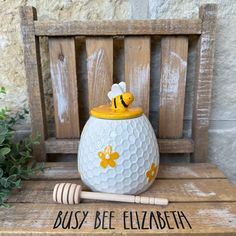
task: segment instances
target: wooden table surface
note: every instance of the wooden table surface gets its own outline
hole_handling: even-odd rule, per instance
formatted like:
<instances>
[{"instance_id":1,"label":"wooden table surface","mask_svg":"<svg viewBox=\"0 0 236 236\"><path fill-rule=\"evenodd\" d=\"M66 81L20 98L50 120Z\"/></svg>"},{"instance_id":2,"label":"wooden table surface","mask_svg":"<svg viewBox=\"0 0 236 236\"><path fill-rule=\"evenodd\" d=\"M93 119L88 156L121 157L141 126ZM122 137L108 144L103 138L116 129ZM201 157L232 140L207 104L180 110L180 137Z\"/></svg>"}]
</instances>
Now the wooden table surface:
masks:
<instances>
[{"instance_id":1,"label":"wooden table surface","mask_svg":"<svg viewBox=\"0 0 236 236\"><path fill-rule=\"evenodd\" d=\"M167 207L160 206L131 204L104 202L98 202L85 201L78 205L65 205L57 204L52 201L52 193L54 185L61 182L69 182L82 184L86 191L86 187L81 182L77 169L77 164L73 162L56 163L50 162L46 164L45 174L39 173L32 180L24 181L22 189L15 191L11 196L8 201L11 206L9 209L2 208L0 212L0 234L3 235L47 235L51 235L98 234L122 234L137 235L147 234L174 235L190 234L201 235L236 235L236 187L213 165L208 163L200 164L177 164L161 165L159 171L157 179L151 188L141 195L168 198L170 203Z\"/></svg>"}]
</instances>

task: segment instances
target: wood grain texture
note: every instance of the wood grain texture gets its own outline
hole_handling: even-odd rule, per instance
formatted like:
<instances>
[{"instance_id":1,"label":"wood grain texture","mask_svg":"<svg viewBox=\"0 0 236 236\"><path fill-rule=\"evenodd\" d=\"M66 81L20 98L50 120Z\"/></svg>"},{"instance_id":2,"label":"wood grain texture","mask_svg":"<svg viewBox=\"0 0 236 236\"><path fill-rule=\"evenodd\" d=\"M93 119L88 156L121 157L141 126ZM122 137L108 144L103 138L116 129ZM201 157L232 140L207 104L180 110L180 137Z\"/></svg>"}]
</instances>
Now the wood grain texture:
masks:
<instances>
[{"instance_id":1,"label":"wood grain texture","mask_svg":"<svg viewBox=\"0 0 236 236\"><path fill-rule=\"evenodd\" d=\"M119 235L123 234L128 235L154 235L158 234L163 235L199 235L203 236L210 235L235 235L236 231L236 203L215 203L180 203L170 204L166 207L154 206L149 205L144 207L143 205L112 203L101 203L73 205L47 204L12 204L12 207L8 209L1 209L0 218L0 233L3 235L26 235L26 234L42 236L47 235L76 235L74 234L99 235L106 234ZM66 212L79 212L78 217L80 223L83 217L82 211L88 211L88 215L83 225L80 229L76 228L64 229L61 226L56 229L52 229L59 211L62 211L64 217ZM116 229L94 229L94 220L96 215L96 211L107 211L109 212L114 211L114 215L112 227ZM172 229L168 229L168 226L158 229L153 221L153 229L150 229L150 211L156 215L157 211L161 213L161 216L165 218L164 211L170 216L169 220L169 224ZM189 221L191 228L187 224L186 220L182 219L183 226L178 221L179 229L176 225L171 211L179 212L182 211ZM129 214L126 222L129 229L124 229L123 215L125 211L133 212L133 227L138 229L131 229ZM135 215L136 210L142 225L143 213L144 208L147 213L144 223L144 227L149 227L148 229L139 229ZM75 227L76 223L74 214L70 225ZM109 223L105 221L106 228ZM27 218L24 216L27 211Z\"/></svg>"},{"instance_id":2,"label":"wood grain texture","mask_svg":"<svg viewBox=\"0 0 236 236\"><path fill-rule=\"evenodd\" d=\"M189 163L180 164L174 163L176 164L161 164L159 168L157 178L160 179L200 179L209 178L207 179L216 178L221 179L226 178L222 172L213 164L209 163L193 163L195 164ZM64 180L68 182L72 179L80 179L80 173L78 173L77 164L76 162L46 162L45 165L45 170L43 173L38 171L35 176L32 176L33 179L40 180Z\"/></svg>"},{"instance_id":3,"label":"wood grain texture","mask_svg":"<svg viewBox=\"0 0 236 236\"><path fill-rule=\"evenodd\" d=\"M194 144L193 146L193 141L190 139L185 138L183 139L158 139L158 141L159 149L160 153L189 153L193 152ZM49 153L61 153L76 154L78 151L79 140L77 139L60 139L50 138L45 141L46 152Z\"/></svg>"},{"instance_id":4,"label":"wood grain texture","mask_svg":"<svg viewBox=\"0 0 236 236\"><path fill-rule=\"evenodd\" d=\"M140 20L102 21L78 21L58 22L48 21L42 22L35 21L35 29L36 35L58 36L85 35L96 36L111 35L173 35L177 34L181 35L188 34L201 34L201 21L198 19L163 19L161 20Z\"/></svg>"},{"instance_id":5,"label":"wood grain texture","mask_svg":"<svg viewBox=\"0 0 236 236\"><path fill-rule=\"evenodd\" d=\"M23 42L24 60L26 74L28 93L29 106L31 119L32 133L33 138L40 134L39 143L33 145L33 154L36 160L40 161L42 160L46 160L46 156L44 142L47 136L44 101L43 92L43 84L42 79L40 57L39 38L35 36L34 26L34 22L37 18L36 9L31 7L20 7L21 29L22 38Z\"/></svg>"},{"instance_id":6,"label":"wood grain texture","mask_svg":"<svg viewBox=\"0 0 236 236\"><path fill-rule=\"evenodd\" d=\"M229 202L236 201L236 187L231 184L227 179L184 179L157 179L149 189L143 193L139 194L141 196L150 197L167 198L170 202L174 203L181 202L208 202L212 201L217 202ZM22 203L46 203L50 204L53 203L53 198L52 200L54 186L58 183L67 183L66 180L50 180L46 181L24 181L22 190L17 190L9 197L8 202L15 203L15 202ZM68 181L68 183L74 183L82 186L82 191L88 191L88 188L81 180L76 179ZM84 202L92 202L87 200Z\"/></svg>"},{"instance_id":7,"label":"wood grain texture","mask_svg":"<svg viewBox=\"0 0 236 236\"><path fill-rule=\"evenodd\" d=\"M87 59L88 81L88 87L89 107L90 109L97 106L103 105L109 103L109 99L106 94L110 91L113 81L113 39L109 37L94 37L92 38L87 38L86 41Z\"/></svg>"},{"instance_id":8,"label":"wood grain texture","mask_svg":"<svg viewBox=\"0 0 236 236\"><path fill-rule=\"evenodd\" d=\"M163 37L161 41L161 67L160 88L159 111L159 138L181 138L183 134L183 125L184 105L185 91L187 68L188 44L188 38L181 36L170 36L166 37Z\"/></svg>"},{"instance_id":9,"label":"wood grain texture","mask_svg":"<svg viewBox=\"0 0 236 236\"><path fill-rule=\"evenodd\" d=\"M74 38L62 37L49 38L49 48L50 64L50 68L53 90L54 110L55 118L56 138L78 138L80 133L79 124L79 113L78 102L77 81L76 71L75 50L75 45Z\"/></svg>"},{"instance_id":10,"label":"wood grain texture","mask_svg":"<svg viewBox=\"0 0 236 236\"><path fill-rule=\"evenodd\" d=\"M150 85L150 53L151 55L150 46L150 37L125 37L125 80L127 84L128 89L133 93L135 98L133 106L138 106L142 107L146 116L149 117L149 107Z\"/></svg>"},{"instance_id":11,"label":"wood grain texture","mask_svg":"<svg viewBox=\"0 0 236 236\"><path fill-rule=\"evenodd\" d=\"M192 130L192 135L195 143L194 154L192 160L196 162L204 162L207 160L208 150L208 134L209 120L211 108L212 92L213 70L214 61L215 41L216 30L217 8L217 4L207 4L202 6L201 6L199 15L202 20L202 33L198 40L198 44L196 64L195 94L193 109Z\"/></svg>"}]
</instances>

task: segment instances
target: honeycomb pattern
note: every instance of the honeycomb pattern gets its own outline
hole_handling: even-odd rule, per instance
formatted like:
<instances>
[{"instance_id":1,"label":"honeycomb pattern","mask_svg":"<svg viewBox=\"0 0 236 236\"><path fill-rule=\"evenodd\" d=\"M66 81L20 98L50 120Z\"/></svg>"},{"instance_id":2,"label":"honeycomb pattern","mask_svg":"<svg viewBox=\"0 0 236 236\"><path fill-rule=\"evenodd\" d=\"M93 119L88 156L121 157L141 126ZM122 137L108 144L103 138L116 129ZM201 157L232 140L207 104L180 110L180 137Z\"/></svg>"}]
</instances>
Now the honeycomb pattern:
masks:
<instances>
[{"instance_id":1,"label":"honeycomb pattern","mask_svg":"<svg viewBox=\"0 0 236 236\"><path fill-rule=\"evenodd\" d=\"M125 194L137 194L146 190L152 183L148 183L146 173L149 169L152 163L159 166L159 151L155 135L150 123L144 114L138 118L121 120L114 120L102 119L91 117L86 124L81 135L81 140L79 145L78 160L78 166L82 179L87 186L94 191ZM118 152L120 156L116 160L116 166L113 168L108 165L106 169L100 166L100 159L98 155L98 151L103 151L107 145L111 145L114 152Z\"/></svg>"}]
</instances>

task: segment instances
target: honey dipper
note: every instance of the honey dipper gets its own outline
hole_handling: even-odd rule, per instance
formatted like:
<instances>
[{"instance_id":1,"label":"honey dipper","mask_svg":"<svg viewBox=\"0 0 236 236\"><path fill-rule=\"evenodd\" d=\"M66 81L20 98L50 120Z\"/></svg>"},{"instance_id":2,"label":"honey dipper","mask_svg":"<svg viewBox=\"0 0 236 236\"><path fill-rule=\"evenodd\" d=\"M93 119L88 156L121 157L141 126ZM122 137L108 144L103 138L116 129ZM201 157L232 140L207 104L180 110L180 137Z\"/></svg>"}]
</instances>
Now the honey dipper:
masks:
<instances>
[{"instance_id":1,"label":"honey dipper","mask_svg":"<svg viewBox=\"0 0 236 236\"><path fill-rule=\"evenodd\" d=\"M94 200L111 201L119 202L134 203L146 204L161 205L168 205L168 199L151 197L137 196L131 195L106 193L96 192L90 192L82 191L82 187L79 185L71 183L60 183L55 185L53 192L53 200L56 202L64 204L79 204L81 199L90 199Z\"/></svg>"}]
</instances>

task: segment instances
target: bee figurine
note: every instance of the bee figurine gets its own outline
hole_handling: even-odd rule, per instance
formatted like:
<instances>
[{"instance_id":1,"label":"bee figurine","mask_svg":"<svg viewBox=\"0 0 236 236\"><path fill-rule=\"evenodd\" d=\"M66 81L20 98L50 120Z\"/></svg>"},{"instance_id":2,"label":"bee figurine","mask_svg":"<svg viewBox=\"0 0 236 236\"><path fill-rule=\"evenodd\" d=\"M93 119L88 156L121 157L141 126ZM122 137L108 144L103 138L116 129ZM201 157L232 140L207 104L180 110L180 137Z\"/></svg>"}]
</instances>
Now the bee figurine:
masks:
<instances>
[{"instance_id":1,"label":"bee figurine","mask_svg":"<svg viewBox=\"0 0 236 236\"><path fill-rule=\"evenodd\" d=\"M134 100L134 97L132 93L128 92L126 92L126 86L125 82L121 82L118 84L113 84L111 88L111 90L108 94L108 96L111 101L112 105L112 109L114 110L125 111L128 107Z\"/></svg>"}]
</instances>

